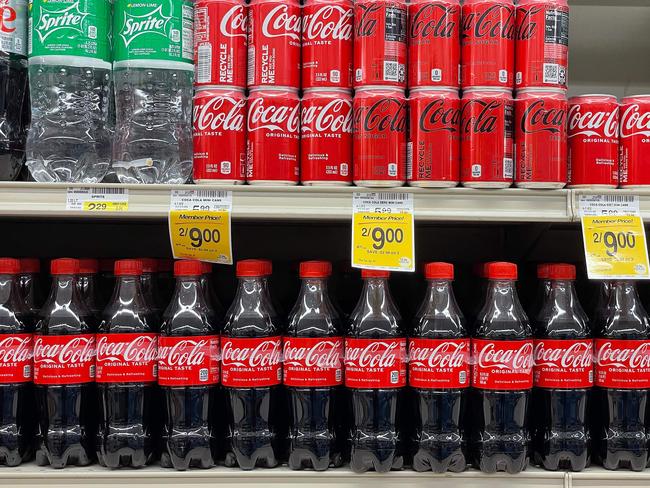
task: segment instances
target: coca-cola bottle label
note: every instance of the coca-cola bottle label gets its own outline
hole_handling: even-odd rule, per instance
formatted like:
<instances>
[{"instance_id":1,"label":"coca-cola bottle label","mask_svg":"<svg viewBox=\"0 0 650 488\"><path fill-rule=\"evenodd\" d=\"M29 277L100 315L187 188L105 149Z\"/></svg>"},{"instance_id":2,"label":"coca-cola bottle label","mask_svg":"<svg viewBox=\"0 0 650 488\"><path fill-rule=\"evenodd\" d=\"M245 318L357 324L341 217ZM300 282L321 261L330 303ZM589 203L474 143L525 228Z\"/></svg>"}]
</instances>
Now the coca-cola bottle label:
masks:
<instances>
[{"instance_id":1,"label":"coca-cola bottle label","mask_svg":"<svg viewBox=\"0 0 650 488\"><path fill-rule=\"evenodd\" d=\"M100 383L111 383L152 382L156 381L158 373L158 335L154 333L113 333L111 334L97 334L97 376L96 381Z\"/></svg>"},{"instance_id":2,"label":"coca-cola bottle label","mask_svg":"<svg viewBox=\"0 0 650 488\"><path fill-rule=\"evenodd\" d=\"M32 378L33 366L33 338L32 334L11 334L0 336L0 383L5 384L29 382Z\"/></svg>"},{"instance_id":3,"label":"coca-cola bottle label","mask_svg":"<svg viewBox=\"0 0 650 488\"><path fill-rule=\"evenodd\" d=\"M96 343L94 334L81 334L79 335L52 335L48 336L36 335L34 339L34 383L40 385L60 385L86 383L94 381L95 374Z\"/></svg>"},{"instance_id":4,"label":"coca-cola bottle label","mask_svg":"<svg viewBox=\"0 0 650 488\"><path fill-rule=\"evenodd\" d=\"M284 365L284 384L293 387L324 387L340 385L343 383L343 339L339 337L315 338L291 337L285 337L283 349Z\"/></svg>"},{"instance_id":5,"label":"coca-cola bottle label","mask_svg":"<svg viewBox=\"0 0 650 488\"><path fill-rule=\"evenodd\" d=\"M600 387L607 388L638 389L650 389L650 340L629 340L595 339L595 369L596 373L595 384Z\"/></svg>"},{"instance_id":6,"label":"coca-cola bottle label","mask_svg":"<svg viewBox=\"0 0 650 488\"><path fill-rule=\"evenodd\" d=\"M282 379L281 355L282 349L282 339L278 336L261 338L221 338L222 360L222 384L227 387L242 388L274 386L280 384Z\"/></svg>"},{"instance_id":7,"label":"coca-cola bottle label","mask_svg":"<svg viewBox=\"0 0 650 488\"><path fill-rule=\"evenodd\" d=\"M186 386L213 385L219 383L219 336L200 336L178 337L160 336L158 347L158 383L162 386Z\"/></svg>"},{"instance_id":8,"label":"coca-cola bottle label","mask_svg":"<svg viewBox=\"0 0 650 488\"><path fill-rule=\"evenodd\" d=\"M534 344L534 387L566 389L575 388L589 388L593 386L593 342L589 339L582 340L566 339L561 340L555 339L535 339Z\"/></svg>"},{"instance_id":9,"label":"coca-cola bottle label","mask_svg":"<svg viewBox=\"0 0 650 488\"><path fill-rule=\"evenodd\" d=\"M445 388L465 388L469 386L470 378L470 339L409 339L409 385L416 388L428 388L432 389Z\"/></svg>"},{"instance_id":10,"label":"coca-cola bottle label","mask_svg":"<svg viewBox=\"0 0 650 488\"><path fill-rule=\"evenodd\" d=\"M477 388L491 390L520 390L533 388L533 340L505 340L497 341L482 339L472 339L472 356L474 364L472 366L472 386Z\"/></svg>"},{"instance_id":11,"label":"coca-cola bottle label","mask_svg":"<svg viewBox=\"0 0 650 488\"><path fill-rule=\"evenodd\" d=\"M345 386L352 388L377 389L402 387L406 385L407 345L406 338L364 339L345 338Z\"/></svg>"}]
</instances>

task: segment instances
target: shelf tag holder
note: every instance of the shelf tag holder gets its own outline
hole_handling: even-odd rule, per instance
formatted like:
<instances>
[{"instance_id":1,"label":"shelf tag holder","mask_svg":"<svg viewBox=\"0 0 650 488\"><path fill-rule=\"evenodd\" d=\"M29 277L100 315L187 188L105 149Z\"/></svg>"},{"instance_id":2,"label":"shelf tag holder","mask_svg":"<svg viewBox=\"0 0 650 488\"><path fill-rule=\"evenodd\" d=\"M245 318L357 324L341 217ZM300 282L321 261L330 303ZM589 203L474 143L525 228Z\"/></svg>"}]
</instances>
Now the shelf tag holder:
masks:
<instances>
[{"instance_id":1,"label":"shelf tag holder","mask_svg":"<svg viewBox=\"0 0 650 488\"><path fill-rule=\"evenodd\" d=\"M415 270L413 194L402 192L353 192L352 239L351 251L352 259L352 267L370 269L413 272Z\"/></svg>"},{"instance_id":2,"label":"shelf tag holder","mask_svg":"<svg viewBox=\"0 0 650 488\"><path fill-rule=\"evenodd\" d=\"M72 210L88 212L124 212L128 211L129 201L129 192L127 188L111 187L67 187L66 210Z\"/></svg>"},{"instance_id":3,"label":"shelf tag holder","mask_svg":"<svg viewBox=\"0 0 650 488\"><path fill-rule=\"evenodd\" d=\"M177 259L194 259L221 264L232 264L231 218L232 204L232 191L226 191L193 189L171 190L169 218L169 228L173 257Z\"/></svg>"},{"instance_id":4,"label":"shelf tag holder","mask_svg":"<svg viewBox=\"0 0 650 488\"><path fill-rule=\"evenodd\" d=\"M585 257L589 279L650 279L650 270L644 225L639 208L639 197L634 195L603 194L605 195L579 195L579 209L581 220Z\"/></svg>"}]
</instances>

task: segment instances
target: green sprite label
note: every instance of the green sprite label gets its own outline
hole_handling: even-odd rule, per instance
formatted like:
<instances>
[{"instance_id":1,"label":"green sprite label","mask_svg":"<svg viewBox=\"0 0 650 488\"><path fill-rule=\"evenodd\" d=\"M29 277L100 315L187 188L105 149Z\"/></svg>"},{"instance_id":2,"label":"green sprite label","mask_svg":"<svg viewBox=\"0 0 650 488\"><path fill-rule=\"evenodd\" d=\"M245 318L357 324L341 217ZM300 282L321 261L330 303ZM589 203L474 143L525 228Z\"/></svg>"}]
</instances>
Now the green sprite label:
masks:
<instances>
[{"instance_id":1,"label":"green sprite label","mask_svg":"<svg viewBox=\"0 0 650 488\"><path fill-rule=\"evenodd\" d=\"M60 55L90 57L110 62L111 56L109 45L110 15L110 4L108 0L31 0L29 5L28 56Z\"/></svg>"},{"instance_id":2,"label":"green sprite label","mask_svg":"<svg viewBox=\"0 0 650 488\"><path fill-rule=\"evenodd\" d=\"M193 10L191 2L187 0L156 0L137 2L126 0L116 0L114 14L114 61L143 60L176 61L193 63Z\"/></svg>"}]
</instances>

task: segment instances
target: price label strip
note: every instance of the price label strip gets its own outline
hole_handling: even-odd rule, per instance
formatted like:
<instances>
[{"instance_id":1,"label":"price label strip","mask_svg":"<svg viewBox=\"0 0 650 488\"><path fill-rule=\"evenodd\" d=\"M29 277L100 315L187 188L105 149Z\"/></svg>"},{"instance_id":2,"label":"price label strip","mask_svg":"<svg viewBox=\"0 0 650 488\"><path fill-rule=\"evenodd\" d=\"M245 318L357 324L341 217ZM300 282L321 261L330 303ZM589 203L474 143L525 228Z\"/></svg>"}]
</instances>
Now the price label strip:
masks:
<instances>
[{"instance_id":1,"label":"price label strip","mask_svg":"<svg viewBox=\"0 0 650 488\"><path fill-rule=\"evenodd\" d=\"M579 208L581 217L584 248L589 279L650 279L650 270L644 225L639 210L639 197L634 195L580 195Z\"/></svg>"},{"instance_id":2,"label":"price label strip","mask_svg":"<svg viewBox=\"0 0 650 488\"><path fill-rule=\"evenodd\" d=\"M228 191L191 189L187 190L172 190L171 195L169 219L170 237L174 259L196 259L209 262L224 264L232 264L231 220L232 200L232 192Z\"/></svg>"},{"instance_id":3,"label":"price label strip","mask_svg":"<svg viewBox=\"0 0 650 488\"><path fill-rule=\"evenodd\" d=\"M128 189L124 188L107 188L101 187L97 188L85 187L70 187L67 189L66 210L73 210L95 212L124 212L128 211L129 201L129 196Z\"/></svg>"},{"instance_id":4,"label":"price label strip","mask_svg":"<svg viewBox=\"0 0 650 488\"><path fill-rule=\"evenodd\" d=\"M352 239L352 266L356 268L402 271L415 271L414 239L413 195L409 193L377 192L364 193L356 191L353 195Z\"/></svg>"}]
</instances>

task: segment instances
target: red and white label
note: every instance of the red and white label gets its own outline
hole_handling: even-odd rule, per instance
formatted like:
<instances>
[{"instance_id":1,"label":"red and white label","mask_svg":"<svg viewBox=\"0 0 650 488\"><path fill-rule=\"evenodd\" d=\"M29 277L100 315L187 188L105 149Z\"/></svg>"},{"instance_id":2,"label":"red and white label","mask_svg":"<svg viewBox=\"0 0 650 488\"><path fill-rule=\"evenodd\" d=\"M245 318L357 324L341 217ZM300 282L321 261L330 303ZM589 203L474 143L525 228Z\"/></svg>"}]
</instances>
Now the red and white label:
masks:
<instances>
[{"instance_id":1,"label":"red and white label","mask_svg":"<svg viewBox=\"0 0 650 488\"><path fill-rule=\"evenodd\" d=\"M481 339L472 339L472 355L474 362L472 369L472 386L482 389L493 390L521 390L533 388L533 340L496 341Z\"/></svg>"},{"instance_id":2,"label":"red and white label","mask_svg":"<svg viewBox=\"0 0 650 488\"><path fill-rule=\"evenodd\" d=\"M103 383L155 382L157 378L158 340L158 335L154 333L115 333L111 334L97 334L97 382Z\"/></svg>"},{"instance_id":3,"label":"red and white label","mask_svg":"<svg viewBox=\"0 0 650 488\"><path fill-rule=\"evenodd\" d=\"M633 185L650 185L650 169L647 163L650 159L650 97L644 96L636 97L625 97L621 102L620 117L621 115L620 126L621 186Z\"/></svg>"},{"instance_id":4,"label":"red and white label","mask_svg":"<svg viewBox=\"0 0 650 488\"><path fill-rule=\"evenodd\" d=\"M324 387L340 385L343 383L343 339L339 337L317 338L285 337L283 349L284 367L284 384L293 387Z\"/></svg>"},{"instance_id":5,"label":"red and white label","mask_svg":"<svg viewBox=\"0 0 650 488\"><path fill-rule=\"evenodd\" d=\"M629 340L595 339L595 369L596 375L595 382L597 386L605 388L638 389L650 389L650 340Z\"/></svg>"},{"instance_id":6,"label":"red and white label","mask_svg":"<svg viewBox=\"0 0 650 488\"><path fill-rule=\"evenodd\" d=\"M33 338L32 334L10 334L6 335L0 335L0 384L29 382L32 378L33 344Z\"/></svg>"},{"instance_id":7,"label":"red and white label","mask_svg":"<svg viewBox=\"0 0 650 488\"><path fill-rule=\"evenodd\" d=\"M470 380L470 338L464 339L409 339L409 385L416 388L440 389L445 388L465 388L469 386Z\"/></svg>"},{"instance_id":8,"label":"red and white label","mask_svg":"<svg viewBox=\"0 0 650 488\"><path fill-rule=\"evenodd\" d=\"M194 386L219 384L219 336L202 336L178 337L160 336L158 350L158 383L162 386Z\"/></svg>"},{"instance_id":9,"label":"red and white label","mask_svg":"<svg viewBox=\"0 0 650 488\"><path fill-rule=\"evenodd\" d=\"M56 335L48 336L34 335L34 383L38 385L58 385L75 384L92 382L95 377L95 361L96 351L95 334L82 334L78 335Z\"/></svg>"},{"instance_id":10,"label":"red and white label","mask_svg":"<svg viewBox=\"0 0 650 488\"><path fill-rule=\"evenodd\" d=\"M345 338L345 386L352 388L364 388L373 389L402 387L406 385L407 345L405 338L370 339L361 339Z\"/></svg>"},{"instance_id":11,"label":"red and white label","mask_svg":"<svg viewBox=\"0 0 650 488\"><path fill-rule=\"evenodd\" d=\"M563 340L551 339L535 339L534 344L534 387L561 389L582 388L589 388L593 386L593 341L588 339L583 340L567 339Z\"/></svg>"},{"instance_id":12,"label":"red and white label","mask_svg":"<svg viewBox=\"0 0 650 488\"><path fill-rule=\"evenodd\" d=\"M222 384L227 387L239 388L266 387L280 384L282 379L282 367L281 363L282 343L281 336L260 338L221 338L222 360Z\"/></svg>"}]
</instances>

